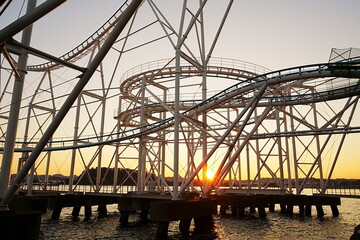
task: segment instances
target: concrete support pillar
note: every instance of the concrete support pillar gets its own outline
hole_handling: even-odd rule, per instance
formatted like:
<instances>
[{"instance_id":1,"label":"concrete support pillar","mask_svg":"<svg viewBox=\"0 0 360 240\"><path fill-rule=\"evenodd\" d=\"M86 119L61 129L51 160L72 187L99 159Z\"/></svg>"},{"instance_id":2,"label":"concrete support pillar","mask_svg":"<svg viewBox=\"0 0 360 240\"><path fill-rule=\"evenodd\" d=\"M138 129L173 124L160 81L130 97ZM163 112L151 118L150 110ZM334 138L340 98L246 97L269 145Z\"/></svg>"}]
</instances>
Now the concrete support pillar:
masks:
<instances>
[{"instance_id":1,"label":"concrete support pillar","mask_svg":"<svg viewBox=\"0 0 360 240\"><path fill-rule=\"evenodd\" d=\"M85 221L89 220L91 218L92 214L92 206L86 206L84 207L85 209Z\"/></svg>"},{"instance_id":2,"label":"concrete support pillar","mask_svg":"<svg viewBox=\"0 0 360 240\"><path fill-rule=\"evenodd\" d=\"M221 205L220 208L220 214L222 215L226 215L226 210L228 206L224 205Z\"/></svg>"},{"instance_id":3,"label":"concrete support pillar","mask_svg":"<svg viewBox=\"0 0 360 240\"><path fill-rule=\"evenodd\" d=\"M238 208L235 206L231 206L231 212L233 216L237 216L237 212Z\"/></svg>"},{"instance_id":4,"label":"concrete support pillar","mask_svg":"<svg viewBox=\"0 0 360 240\"><path fill-rule=\"evenodd\" d=\"M264 207L258 207L259 217L262 218L266 218L266 212Z\"/></svg>"},{"instance_id":5,"label":"concrete support pillar","mask_svg":"<svg viewBox=\"0 0 360 240\"><path fill-rule=\"evenodd\" d=\"M322 205L316 205L317 215L318 218L321 218L325 215L324 212Z\"/></svg>"},{"instance_id":6,"label":"concrete support pillar","mask_svg":"<svg viewBox=\"0 0 360 240\"><path fill-rule=\"evenodd\" d=\"M73 220L76 220L78 217L80 212L81 206L74 206L72 212Z\"/></svg>"},{"instance_id":7,"label":"concrete support pillar","mask_svg":"<svg viewBox=\"0 0 360 240\"><path fill-rule=\"evenodd\" d=\"M306 206L302 205L297 206L299 207L299 215L304 216L305 212L305 207Z\"/></svg>"},{"instance_id":8,"label":"concrete support pillar","mask_svg":"<svg viewBox=\"0 0 360 240\"><path fill-rule=\"evenodd\" d=\"M331 205L331 207L332 213L334 217L338 217L339 215L339 211L337 205Z\"/></svg>"},{"instance_id":9,"label":"concrete support pillar","mask_svg":"<svg viewBox=\"0 0 360 240\"><path fill-rule=\"evenodd\" d=\"M141 223L147 223L148 221L148 217L149 209L143 209L142 211L141 209L140 215L140 219Z\"/></svg>"},{"instance_id":10,"label":"concrete support pillar","mask_svg":"<svg viewBox=\"0 0 360 240\"><path fill-rule=\"evenodd\" d=\"M269 206L269 211L271 212L275 212L275 204L274 203L270 203Z\"/></svg>"},{"instance_id":11,"label":"concrete support pillar","mask_svg":"<svg viewBox=\"0 0 360 240\"><path fill-rule=\"evenodd\" d=\"M197 233L201 234L204 233L211 231L214 227L214 225L213 220L211 215L209 216L195 217L194 220L195 225L195 229L194 232Z\"/></svg>"},{"instance_id":12,"label":"concrete support pillar","mask_svg":"<svg viewBox=\"0 0 360 240\"><path fill-rule=\"evenodd\" d=\"M62 209L62 207L57 207L55 208L54 208L52 213L51 220L59 220Z\"/></svg>"},{"instance_id":13,"label":"concrete support pillar","mask_svg":"<svg viewBox=\"0 0 360 240\"><path fill-rule=\"evenodd\" d=\"M242 217L245 216L245 208L243 207L238 207L238 216Z\"/></svg>"},{"instance_id":14,"label":"concrete support pillar","mask_svg":"<svg viewBox=\"0 0 360 240\"><path fill-rule=\"evenodd\" d=\"M305 205L305 216L307 217L311 217L311 210L312 206L310 205Z\"/></svg>"},{"instance_id":15,"label":"concrete support pillar","mask_svg":"<svg viewBox=\"0 0 360 240\"><path fill-rule=\"evenodd\" d=\"M280 209L281 213L285 214L286 212L286 205L284 204L280 204Z\"/></svg>"},{"instance_id":16,"label":"concrete support pillar","mask_svg":"<svg viewBox=\"0 0 360 240\"><path fill-rule=\"evenodd\" d=\"M256 211L255 207L250 207L250 213L255 213Z\"/></svg>"},{"instance_id":17,"label":"concrete support pillar","mask_svg":"<svg viewBox=\"0 0 360 240\"><path fill-rule=\"evenodd\" d=\"M292 205L287 205L286 212L288 215L292 216L293 214L293 210L294 206Z\"/></svg>"},{"instance_id":18,"label":"concrete support pillar","mask_svg":"<svg viewBox=\"0 0 360 240\"><path fill-rule=\"evenodd\" d=\"M128 221L130 213L130 211L121 210L120 213L120 218L119 220L121 227L125 227L127 226L129 222Z\"/></svg>"},{"instance_id":19,"label":"concrete support pillar","mask_svg":"<svg viewBox=\"0 0 360 240\"><path fill-rule=\"evenodd\" d=\"M156 239L161 240L166 240L168 237L168 231L169 221L164 221L166 222L158 222L157 230L156 235Z\"/></svg>"},{"instance_id":20,"label":"concrete support pillar","mask_svg":"<svg viewBox=\"0 0 360 240\"><path fill-rule=\"evenodd\" d=\"M103 218L107 216L107 209L106 205L99 205L98 208L98 216L99 218Z\"/></svg>"},{"instance_id":21,"label":"concrete support pillar","mask_svg":"<svg viewBox=\"0 0 360 240\"><path fill-rule=\"evenodd\" d=\"M192 221L191 217L190 219L184 219L180 220L179 227L180 230L183 235L188 235L191 223L191 219Z\"/></svg>"}]
</instances>

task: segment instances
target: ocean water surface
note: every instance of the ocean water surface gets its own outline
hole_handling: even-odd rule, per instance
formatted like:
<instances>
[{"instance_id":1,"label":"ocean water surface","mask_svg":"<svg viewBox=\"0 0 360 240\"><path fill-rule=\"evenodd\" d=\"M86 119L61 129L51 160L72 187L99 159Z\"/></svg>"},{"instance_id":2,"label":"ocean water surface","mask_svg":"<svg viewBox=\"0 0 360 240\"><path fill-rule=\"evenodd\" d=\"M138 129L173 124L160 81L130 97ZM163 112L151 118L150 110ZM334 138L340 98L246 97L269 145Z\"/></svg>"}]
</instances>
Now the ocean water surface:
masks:
<instances>
[{"instance_id":1,"label":"ocean water surface","mask_svg":"<svg viewBox=\"0 0 360 240\"><path fill-rule=\"evenodd\" d=\"M275 212L267 212L266 220L259 218L257 214L253 214L247 213L245 217L234 217L229 214L225 215L213 215L214 223L214 228L211 232L201 235L194 233L194 222L191 223L190 232L188 236L182 236L179 230L177 221L170 222L168 234L170 239L226 239L230 240L253 239L280 239L285 240L298 239L312 239L316 240L331 239L349 239L353 232L355 227L360 224L360 199L342 198L341 200L342 204L339 208L340 213L339 217L333 217L330 206L324 206L325 217L321 218L316 218L316 210L313 206L312 217L303 217L299 216L297 207L294 207L294 216L286 216L281 214L279 209ZM156 239L156 231L157 225L154 221L142 225L139 221L139 214L135 213L131 214L129 220L130 223L128 227L121 227L119 221L120 214L117 209L117 205L108 205L108 217L98 219L95 205L92 209L93 215L89 221L84 221L84 209L82 208L78 219L74 221L71 215L72 208L64 208L59 220L50 220L52 211L42 215L42 221L40 239L89 239L147 239L151 240Z\"/></svg>"}]
</instances>

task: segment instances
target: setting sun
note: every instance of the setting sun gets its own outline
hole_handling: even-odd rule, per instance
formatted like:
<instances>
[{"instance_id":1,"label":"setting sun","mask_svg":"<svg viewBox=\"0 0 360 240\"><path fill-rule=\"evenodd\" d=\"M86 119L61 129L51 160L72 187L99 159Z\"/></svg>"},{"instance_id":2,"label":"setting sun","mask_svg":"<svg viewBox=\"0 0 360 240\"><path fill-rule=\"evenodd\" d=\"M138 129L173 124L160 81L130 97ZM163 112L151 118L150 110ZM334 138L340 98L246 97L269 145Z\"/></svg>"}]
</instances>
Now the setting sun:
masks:
<instances>
[{"instance_id":1,"label":"setting sun","mask_svg":"<svg viewBox=\"0 0 360 240\"><path fill-rule=\"evenodd\" d=\"M206 172L206 176L208 180L212 180L214 178L215 174L216 173L211 170L209 170Z\"/></svg>"}]
</instances>

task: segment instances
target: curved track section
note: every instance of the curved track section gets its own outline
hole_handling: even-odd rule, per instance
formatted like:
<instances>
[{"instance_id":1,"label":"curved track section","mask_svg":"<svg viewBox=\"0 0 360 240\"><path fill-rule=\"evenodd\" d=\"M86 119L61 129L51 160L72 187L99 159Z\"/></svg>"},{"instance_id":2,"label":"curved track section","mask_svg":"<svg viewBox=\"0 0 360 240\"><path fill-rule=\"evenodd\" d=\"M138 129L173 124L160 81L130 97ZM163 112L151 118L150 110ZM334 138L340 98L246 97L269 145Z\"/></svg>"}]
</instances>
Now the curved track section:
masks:
<instances>
[{"instance_id":1,"label":"curved track section","mask_svg":"<svg viewBox=\"0 0 360 240\"><path fill-rule=\"evenodd\" d=\"M202 102L188 109L181 114L185 117L190 117L224 104L242 106L250 100L251 93L265 85L266 89L265 93L258 103L258 105L266 106L281 105L297 105L345 98L353 96L360 95L360 62L356 60L345 62L316 64L284 69L263 74L238 83L224 90ZM132 129L122 133L123 137L117 137L119 133L116 133L100 136L108 140L98 141L99 136L80 139L75 140L85 144L73 145L75 139L52 141L53 147L44 149L44 151L55 151L82 148L103 145L135 138L153 133L172 126L175 118L171 117L142 127ZM285 89L290 87L298 87L299 89L312 88L312 93L304 94L299 91L295 94L283 94ZM15 152L32 152L31 148L26 149L16 148ZM33 142L26 142L28 146L37 143ZM17 142L18 145L24 142Z\"/></svg>"},{"instance_id":2,"label":"curved track section","mask_svg":"<svg viewBox=\"0 0 360 240\"><path fill-rule=\"evenodd\" d=\"M77 46L68 52L59 57L62 60L69 62L75 62L90 53L91 47L97 42L103 42L108 34L112 28L116 23L119 17L130 1L126 0L124 2L116 12L96 31L90 36L85 40ZM51 62L47 62L41 64L28 66L27 69L29 71L43 71L51 69L55 69L63 66L58 63Z\"/></svg>"},{"instance_id":3,"label":"curved track section","mask_svg":"<svg viewBox=\"0 0 360 240\"><path fill-rule=\"evenodd\" d=\"M181 62L180 66L181 78L184 78L200 76L205 72L207 77L213 77L233 80L244 84L258 76L270 71L270 70L259 65L243 61L221 58L212 58L205 69L192 65L185 61ZM165 79L173 79L176 73L175 64L173 59L167 59L152 62L140 65L128 71L123 75L120 87L120 90L122 97L131 101L140 103L135 91L141 88L141 84L144 79L146 83L155 87L166 91L169 88L161 82ZM115 117L126 126L133 125L130 120L140 115L141 107L139 106L116 113ZM145 105L145 112L149 113L167 111L166 108L156 101L151 101ZM200 95L198 99L182 100L180 104L180 110L184 111L195 106L201 102L202 102ZM165 103L168 107L173 109L174 102L169 99Z\"/></svg>"}]
</instances>

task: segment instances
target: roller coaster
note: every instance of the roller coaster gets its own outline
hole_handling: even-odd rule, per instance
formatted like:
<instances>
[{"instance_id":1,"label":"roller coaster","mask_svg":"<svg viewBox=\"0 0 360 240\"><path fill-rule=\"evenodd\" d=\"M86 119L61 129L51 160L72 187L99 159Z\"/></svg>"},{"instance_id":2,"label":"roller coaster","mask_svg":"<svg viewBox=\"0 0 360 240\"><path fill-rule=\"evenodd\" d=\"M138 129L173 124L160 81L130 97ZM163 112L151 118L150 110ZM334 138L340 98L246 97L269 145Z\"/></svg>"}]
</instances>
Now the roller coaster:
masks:
<instances>
[{"instance_id":1,"label":"roller coaster","mask_svg":"<svg viewBox=\"0 0 360 240\"><path fill-rule=\"evenodd\" d=\"M359 133L360 127L352 123L360 94L360 56L356 49L333 50L329 62L294 67L273 71L253 63L232 59L211 57L233 1L229 1L210 47L206 53L205 44L203 8L208 1L201 1L196 6L184 4L179 31L175 30L156 4L147 0L138 8L142 1L124 1L120 8L93 34L75 48L60 57L55 57L12 39L12 33L1 41L6 61L1 62L2 79L8 79L1 93L1 152L7 151L7 128L11 120L10 86L16 73L22 73L15 65L10 54L21 55L21 48L28 53L49 60L49 62L27 66L28 75L37 78L36 89L23 98L19 111L25 112L19 119L22 136L12 142L11 152L19 154L18 172L13 189L7 191L8 196L20 186L32 192L32 183L36 178L43 183L42 189L47 191L51 166L68 165L70 178L67 188L68 193L76 192L82 179L86 178L92 183L89 191L102 192L106 175L101 174L101 168L114 169L112 193L118 193L129 179L136 185L138 193L148 192L154 185L157 192L171 195L173 199L177 199L187 192L198 191L204 196L215 192L235 190L255 193L275 188L284 192L300 194L310 183L317 186L317 192L325 194L327 189L346 137L349 133ZM116 81L120 60L128 54L160 40L168 40L175 51L175 57L143 63L121 74L120 85ZM157 23L164 34L128 47L127 43L140 32L152 29ZM135 29L135 21L141 17L141 10L146 3L156 19ZM64 90L64 86L75 86L87 77L98 81L82 87L77 94ZM201 57L196 57L187 39L195 28ZM126 169L128 175L124 180L117 177L118 169ZM97 55L116 56L116 61L103 59L97 62ZM107 105L118 104L114 114L108 114ZM97 171L96 180L90 179L89 170L95 167ZM65 126L67 137L60 137L58 126ZM68 152L71 159L61 160L63 152ZM84 173L75 181L75 169ZM88 57L89 64L85 67L78 66ZM214 172L215 176L210 182L207 172ZM68 69L64 78L59 76L64 68ZM105 69L108 64L112 66L109 75ZM24 177L30 171L25 186ZM325 174L324 167L325 163L329 171ZM118 27L123 21L127 26ZM186 12L190 17L186 23ZM336 153L329 156L331 150ZM8 34L4 29L2 35Z\"/></svg>"}]
</instances>

